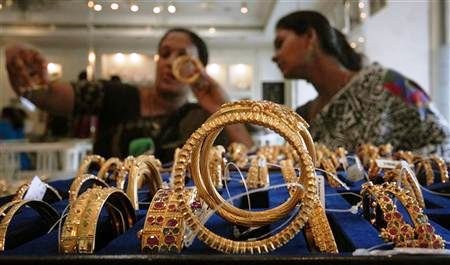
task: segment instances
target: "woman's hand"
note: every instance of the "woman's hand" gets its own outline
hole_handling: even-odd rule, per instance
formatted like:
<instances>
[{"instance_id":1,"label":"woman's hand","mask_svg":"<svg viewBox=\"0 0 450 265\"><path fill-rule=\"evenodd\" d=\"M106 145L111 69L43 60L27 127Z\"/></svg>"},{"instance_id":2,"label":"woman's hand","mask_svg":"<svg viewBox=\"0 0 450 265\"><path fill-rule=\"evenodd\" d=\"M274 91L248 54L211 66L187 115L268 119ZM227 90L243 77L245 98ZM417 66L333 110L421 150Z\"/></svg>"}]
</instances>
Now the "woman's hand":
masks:
<instances>
[{"instance_id":1,"label":"woman's hand","mask_svg":"<svg viewBox=\"0 0 450 265\"><path fill-rule=\"evenodd\" d=\"M36 50L19 45L13 45L6 48L5 54L6 56L6 66L11 86L18 95L23 95L23 94L39 87L46 87L48 84L47 67L47 63L44 57Z\"/></svg>"},{"instance_id":2,"label":"woman's hand","mask_svg":"<svg viewBox=\"0 0 450 265\"><path fill-rule=\"evenodd\" d=\"M192 90L198 101L198 104L202 106L206 110L210 113L214 113L219 109L221 105L228 101L228 98L225 92L216 81L209 76L203 68L200 74L201 74L198 81L192 84Z\"/></svg>"}]
</instances>

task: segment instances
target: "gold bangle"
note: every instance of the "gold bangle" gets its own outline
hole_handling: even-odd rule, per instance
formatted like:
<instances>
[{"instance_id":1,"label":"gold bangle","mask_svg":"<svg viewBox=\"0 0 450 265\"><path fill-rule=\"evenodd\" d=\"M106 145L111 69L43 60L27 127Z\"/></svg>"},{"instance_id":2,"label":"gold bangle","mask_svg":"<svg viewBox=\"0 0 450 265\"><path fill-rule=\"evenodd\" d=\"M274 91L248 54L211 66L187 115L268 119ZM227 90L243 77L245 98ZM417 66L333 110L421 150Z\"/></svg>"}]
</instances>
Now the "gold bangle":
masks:
<instances>
[{"instance_id":1,"label":"gold bangle","mask_svg":"<svg viewBox=\"0 0 450 265\"><path fill-rule=\"evenodd\" d=\"M390 182L394 182L399 183L401 187L409 192L411 196L415 198L418 204L421 208L425 208L425 204L422 192L419 184L415 176L416 175L412 175L407 171L400 167L395 168L395 169L387 171L384 176L384 180Z\"/></svg>"},{"instance_id":2,"label":"gold bangle","mask_svg":"<svg viewBox=\"0 0 450 265\"><path fill-rule=\"evenodd\" d=\"M250 167L248 170L247 175L245 180L246 184L249 189L255 189L269 186L269 174L266 159L262 154L258 154L251 162Z\"/></svg>"},{"instance_id":3,"label":"gold bangle","mask_svg":"<svg viewBox=\"0 0 450 265\"><path fill-rule=\"evenodd\" d=\"M224 152L225 154L225 149L223 146L219 145L214 147L209 151L208 159L207 164L208 162L209 172L210 174L215 188L219 190L223 188L223 176L225 168L225 164L223 156Z\"/></svg>"},{"instance_id":4,"label":"gold bangle","mask_svg":"<svg viewBox=\"0 0 450 265\"><path fill-rule=\"evenodd\" d=\"M443 239L439 235L435 234L434 228L429 224L427 216L423 213L422 208L418 206L417 201L394 183L384 183L381 185L374 185L370 182L363 185L361 193L363 196L363 203L364 215L374 224L380 229L381 237L387 241L392 241L398 247L412 247L435 248L444 248L445 245ZM390 197L391 194L401 202L407 211L415 227L413 227L405 221ZM379 206L383 214L382 220L386 223L385 227L381 227L380 222L377 222L377 206Z\"/></svg>"},{"instance_id":5,"label":"gold bangle","mask_svg":"<svg viewBox=\"0 0 450 265\"><path fill-rule=\"evenodd\" d=\"M393 158L397 160L404 160L409 164L411 165L414 164L415 155L410 151L398 151L393 154Z\"/></svg>"},{"instance_id":6,"label":"gold bangle","mask_svg":"<svg viewBox=\"0 0 450 265\"><path fill-rule=\"evenodd\" d=\"M448 169L446 164L444 160L442 158L435 155L432 155L430 159L435 162L437 166L439 169L441 181L443 183L445 183L449 181Z\"/></svg>"},{"instance_id":7,"label":"gold bangle","mask_svg":"<svg viewBox=\"0 0 450 265\"><path fill-rule=\"evenodd\" d=\"M85 183L89 182L93 182L93 187L98 186L105 187L109 187L109 186L106 182L94 175L90 174L82 174L75 178L70 187L69 192L69 204L72 205L76 200L80 193L82 187Z\"/></svg>"},{"instance_id":8,"label":"gold bangle","mask_svg":"<svg viewBox=\"0 0 450 265\"><path fill-rule=\"evenodd\" d=\"M142 155L134 159L127 159L128 162L129 174L127 189L127 194L131 200L133 205L134 209L139 209L138 195L138 191L140 186L139 183L142 183L145 179L149 188L150 197L151 199L162 186L162 179L159 172L157 159L153 156L147 155Z\"/></svg>"},{"instance_id":9,"label":"gold bangle","mask_svg":"<svg viewBox=\"0 0 450 265\"><path fill-rule=\"evenodd\" d=\"M106 181L111 174L115 180L116 184L116 187L122 190L124 189L125 181L126 176L123 173L123 163L117 158L110 158L104 162L101 167L97 174L97 176L101 179Z\"/></svg>"},{"instance_id":10,"label":"gold bangle","mask_svg":"<svg viewBox=\"0 0 450 265\"><path fill-rule=\"evenodd\" d=\"M217 250L227 253L259 253L271 251L285 244L301 230L312 213L314 202L317 196L314 172L314 165L315 153L311 137L306 129L307 125L300 116L284 107L268 102L239 101L234 103L224 104L220 110L214 114L197 130L191 136L181 150L178 162L174 165L175 171L175 192L179 201L179 207L183 212L187 224L193 230L199 230L198 236L204 243ZM259 212L252 212L244 211L236 214L228 210L223 211L225 207L233 209L231 205L215 203L208 195L205 186L205 181L208 188L212 183L208 176L199 172L205 171L204 166L200 167L201 156L200 151L203 150L202 154L203 158L206 152L212 145L213 139L224 126L240 122L249 122L268 127L285 137L294 150L299 156L301 161L300 165L302 174L301 180L304 190L298 189L282 207L283 213L280 215L280 206L269 210L269 217L267 211ZM198 191L198 195L213 209L217 210L222 217L237 224L253 224L253 216L258 223L267 223L274 215L282 216L286 210L291 210L302 200L301 208L291 222L279 232L267 238L250 242L238 242L224 238L207 229L198 219L188 205L183 195L185 174L190 159L191 161L191 172ZM210 139L204 145L204 149L201 148L206 137ZM204 180L199 175L203 175Z\"/></svg>"},{"instance_id":11,"label":"gold bangle","mask_svg":"<svg viewBox=\"0 0 450 265\"><path fill-rule=\"evenodd\" d=\"M435 175L431 164L431 160L425 157L419 157L414 160L417 164L416 175L419 176L420 182L424 185L429 186L433 184L434 184ZM422 179L424 178L420 178L420 172L423 168L425 175L425 180Z\"/></svg>"},{"instance_id":12,"label":"gold bangle","mask_svg":"<svg viewBox=\"0 0 450 265\"><path fill-rule=\"evenodd\" d=\"M141 251L146 253L169 252L181 252L183 245L184 228L183 213L178 210L178 200L175 193L168 189L160 189L154 197L147 212L146 218L143 229L140 234L141 244Z\"/></svg>"},{"instance_id":13,"label":"gold bangle","mask_svg":"<svg viewBox=\"0 0 450 265\"><path fill-rule=\"evenodd\" d=\"M248 162L248 155L247 157L248 148L243 144L234 142L229 145L228 150L229 153L231 157L231 160L236 163L236 165L240 168L244 168L247 166Z\"/></svg>"},{"instance_id":14,"label":"gold bangle","mask_svg":"<svg viewBox=\"0 0 450 265\"><path fill-rule=\"evenodd\" d=\"M30 207L40 214L46 221L49 229L59 220L59 215L57 211L51 206L47 203L43 201L27 200L21 200L19 201L15 200L7 203L0 208L0 219L1 217L0 226L0 251L5 250L6 238L7 231L11 222L13 218L19 210L26 206Z\"/></svg>"},{"instance_id":15,"label":"gold bangle","mask_svg":"<svg viewBox=\"0 0 450 265\"><path fill-rule=\"evenodd\" d=\"M102 157L98 155L87 155L83 160L75 176L77 177L79 176L87 173L91 174L94 173L89 171L95 166L96 170L100 170L100 169L105 161L106 160Z\"/></svg>"},{"instance_id":16,"label":"gold bangle","mask_svg":"<svg viewBox=\"0 0 450 265\"><path fill-rule=\"evenodd\" d=\"M67 254L70 253L93 253L95 249L97 225L102 208L106 206L109 213L116 236L121 234L133 226L136 220L135 213L130 200L124 192L114 187L108 188L97 188L90 189L81 195L70 210L62 229L60 245L60 252Z\"/></svg>"},{"instance_id":17,"label":"gold bangle","mask_svg":"<svg viewBox=\"0 0 450 265\"><path fill-rule=\"evenodd\" d=\"M175 59L172 65L172 72L176 79L181 82L187 84L191 84L195 82L199 79L201 70L203 69L203 66L201 62L196 58L192 57L188 55L182 55L184 56L180 56ZM186 77L182 75L182 68L187 66L191 66L195 68L195 72L192 76Z\"/></svg>"}]
</instances>

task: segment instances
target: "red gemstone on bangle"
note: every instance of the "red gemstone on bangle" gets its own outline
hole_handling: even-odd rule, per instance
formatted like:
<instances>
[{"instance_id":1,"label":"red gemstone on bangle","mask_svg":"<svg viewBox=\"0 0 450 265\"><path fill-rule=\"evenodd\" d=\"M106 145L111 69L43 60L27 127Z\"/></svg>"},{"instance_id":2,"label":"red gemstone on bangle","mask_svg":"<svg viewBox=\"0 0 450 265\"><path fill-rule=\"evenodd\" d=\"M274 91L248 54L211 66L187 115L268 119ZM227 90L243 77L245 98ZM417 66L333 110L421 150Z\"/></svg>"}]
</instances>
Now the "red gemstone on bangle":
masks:
<instances>
[{"instance_id":1,"label":"red gemstone on bangle","mask_svg":"<svg viewBox=\"0 0 450 265\"><path fill-rule=\"evenodd\" d=\"M175 241L175 237L171 235L167 235L165 238L165 243L168 245L173 244Z\"/></svg>"},{"instance_id":2,"label":"red gemstone on bangle","mask_svg":"<svg viewBox=\"0 0 450 265\"><path fill-rule=\"evenodd\" d=\"M161 210L165 208L165 206L164 202L157 202L155 203L153 208L159 210Z\"/></svg>"},{"instance_id":3,"label":"red gemstone on bangle","mask_svg":"<svg viewBox=\"0 0 450 265\"><path fill-rule=\"evenodd\" d=\"M171 219L167 221L167 226L172 227L178 226L177 225L178 223L176 219Z\"/></svg>"},{"instance_id":4,"label":"red gemstone on bangle","mask_svg":"<svg viewBox=\"0 0 450 265\"><path fill-rule=\"evenodd\" d=\"M162 223L164 221L164 217L160 216L158 216L156 220L158 224L159 223Z\"/></svg>"},{"instance_id":5,"label":"red gemstone on bangle","mask_svg":"<svg viewBox=\"0 0 450 265\"><path fill-rule=\"evenodd\" d=\"M151 247L155 246L159 244L159 241L157 237L155 236L151 236L147 238L147 244L151 246Z\"/></svg>"},{"instance_id":6,"label":"red gemstone on bangle","mask_svg":"<svg viewBox=\"0 0 450 265\"><path fill-rule=\"evenodd\" d=\"M150 216L147 218L147 222L151 224L153 224L155 220L154 216Z\"/></svg>"}]
</instances>

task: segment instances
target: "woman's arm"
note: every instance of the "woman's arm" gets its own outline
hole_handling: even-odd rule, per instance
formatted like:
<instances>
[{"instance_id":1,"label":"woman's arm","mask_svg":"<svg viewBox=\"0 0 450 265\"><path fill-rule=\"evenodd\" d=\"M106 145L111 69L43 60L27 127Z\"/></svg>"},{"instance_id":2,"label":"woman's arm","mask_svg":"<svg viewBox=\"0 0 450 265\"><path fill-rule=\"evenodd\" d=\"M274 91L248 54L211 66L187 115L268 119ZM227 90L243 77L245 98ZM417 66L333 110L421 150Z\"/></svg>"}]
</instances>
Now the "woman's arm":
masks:
<instances>
[{"instance_id":1,"label":"woman's arm","mask_svg":"<svg viewBox=\"0 0 450 265\"><path fill-rule=\"evenodd\" d=\"M70 84L62 82L49 82L47 75L47 62L43 56L37 51L20 45L15 45L6 48L6 65L10 83L13 89L19 96L23 96L27 98L40 108L44 110L60 114L68 114L73 111L74 101L74 93Z\"/></svg>"}]
</instances>

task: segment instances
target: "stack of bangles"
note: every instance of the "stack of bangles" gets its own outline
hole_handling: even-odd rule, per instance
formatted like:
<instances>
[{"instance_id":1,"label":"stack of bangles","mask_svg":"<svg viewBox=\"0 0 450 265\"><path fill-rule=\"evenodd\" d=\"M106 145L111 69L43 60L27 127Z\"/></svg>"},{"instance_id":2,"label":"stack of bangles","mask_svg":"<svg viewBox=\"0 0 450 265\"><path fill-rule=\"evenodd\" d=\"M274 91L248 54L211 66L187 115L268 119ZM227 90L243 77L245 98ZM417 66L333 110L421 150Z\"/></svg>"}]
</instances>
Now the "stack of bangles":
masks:
<instances>
[{"instance_id":1,"label":"stack of bangles","mask_svg":"<svg viewBox=\"0 0 450 265\"><path fill-rule=\"evenodd\" d=\"M96 233L100 224L100 216L101 210L105 207L109 214L110 219L114 236L118 236L132 227L136 220L135 212L131 202L126 194L122 191L116 188L109 188L95 187L88 190L78 197L71 207L62 227L59 245L60 253L68 254L71 253L94 253L96 246Z\"/></svg>"},{"instance_id":2,"label":"stack of bangles","mask_svg":"<svg viewBox=\"0 0 450 265\"><path fill-rule=\"evenodd\" d=\"M51 203L62 200L62 198L58 191L54 188L46 183L44 183L46 190L43 200L49 203ZM23 200L30 187L30 183L25 183L18 188L12 200L12 201ZM48 196L46 195L49 194Z\"/></svg>"},{"instance_id":3,"label":"stack of bangles","mask_svg":"<svg viewBox=\"0 0 450 265\"><path fill-rule=\"evenodd\" d=\"M419 178L419 182L423 185L429 186L435 183L439 182L434 171L434 168L437 168L439 172L440 182L445 183L449 181L448 169L446 164L444 160L436 155L429 157L417 157L414 159L414 163L416 166L416 174Z\"/></svg>"},{"instance_id":4,"label":"stack of bangles","mask_svg":"<svg viewBox=\"0 0 450 265\"><path fill-rule=\"evenodd\" d=\"M393 242L396 247L431 248L440 249L445 247L445 243L441 236L436 234L434 229L430 224L427 217L415 199L393 182L380 185L375 185L370 182L363 185L361 192L363 199L363 209L365 218L369 220L372 224L380 230L381 237L386 241ZM406 222L402 215L395 204L391 196L393 196L402 204L413 223L412 225Z\"/></svg>"},{"instance_id":5,"label":"stack of bangles","mask_svg":"<svg viewBox=\"0 0 450 265\"><path fill-rule=\"evenodd\" d=\"M14 217L24 208L29 207L37 212L45 221L47 225L47 229L50 229L59 219L59 215L57 211L51 206L47 203L42 201L30 200L14 200L5 204L0 207L0 251L4 251L6 248L6 237L8 229Z\"/></svg>"},{"instance_id":6,"label":"stack of bangles","mask_svg":"<svg viewBox=\"0 0 450 265\"><path fill-rule=\"evenodd\" d=\"M274 250L290 241L308 222L311 227L314 240L321 252L337 253L336 244L323 208L318 199L315 180L314 165L315 154L314 145L307 129L308 125L303 119L294 112L283 106L264 101L239 101L234 103L224 104L219 111L212 115L197 131L193 133L179 153L178 159L174 166L174 188L171 195L161 197L158 206L172 200L178 204L177 210L184 218L185 223L193 231L198 231L198 238L212 248L225 253L261 253ZM299 159L298 163L301 169L301 175L298 179L297 185L302 187L295 190L286 202L276 207L263 211L249 211L238 208L224 200L215 188L206 163L201 162L206 160L213 143L217 136L225 126L237 123L252 123L272 129L286 139ZM251 227L267 225L278 221L299 208L289 223L277 233L266 238L252 241L236 241L219 236L207 228L194 212L190 206L185 194L185 179L188 166L197 190L197 195L201 201L227 221L233 224ZM157 242L161 242L159 237Z\"/></svg>"}]
</instances>

